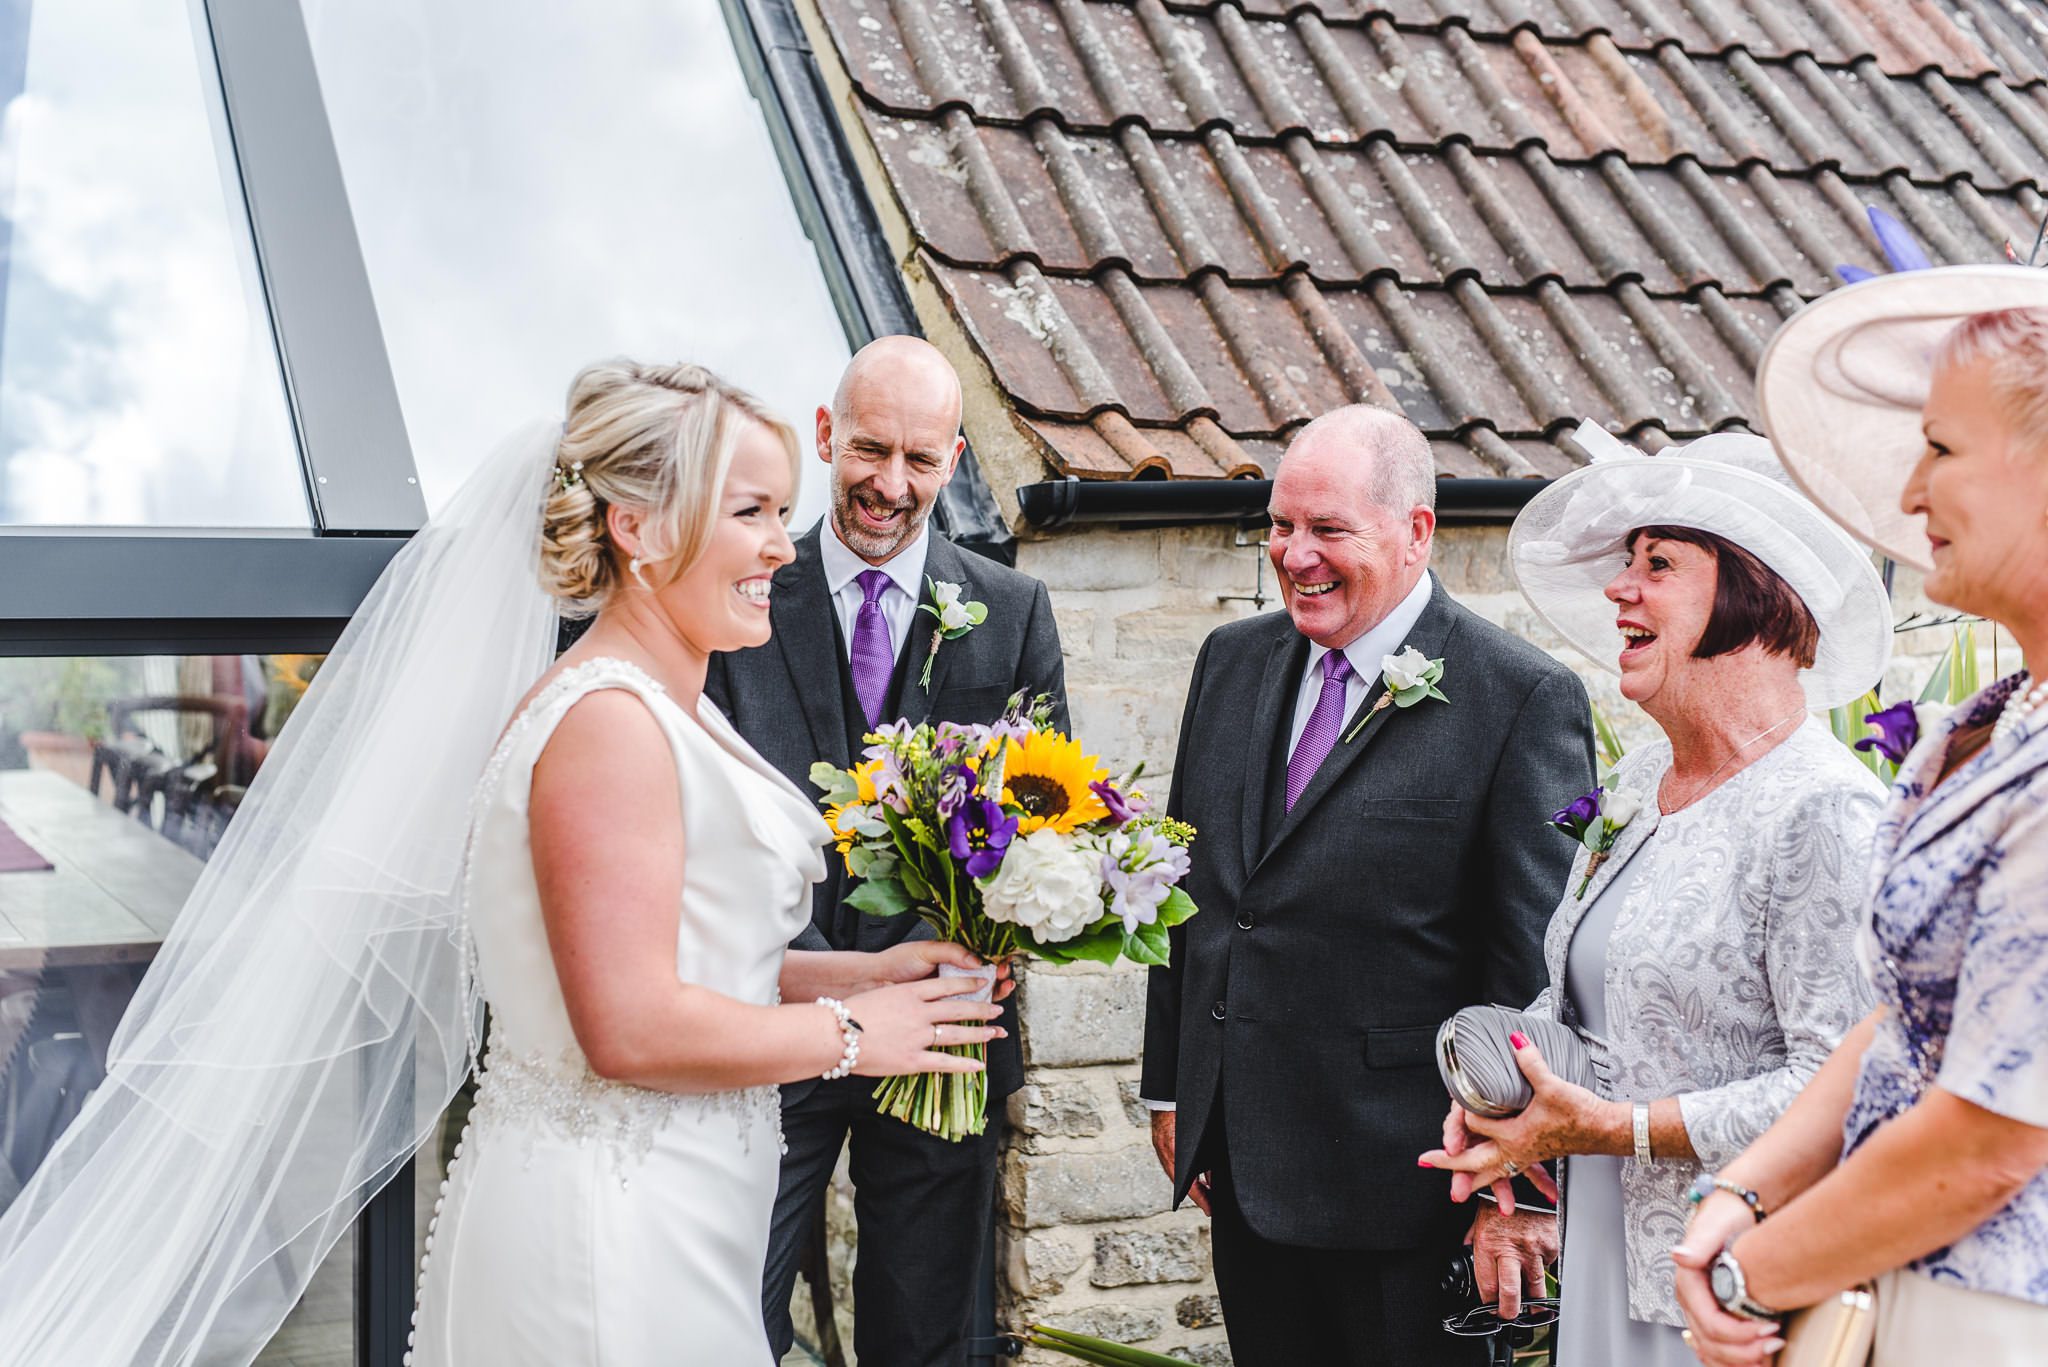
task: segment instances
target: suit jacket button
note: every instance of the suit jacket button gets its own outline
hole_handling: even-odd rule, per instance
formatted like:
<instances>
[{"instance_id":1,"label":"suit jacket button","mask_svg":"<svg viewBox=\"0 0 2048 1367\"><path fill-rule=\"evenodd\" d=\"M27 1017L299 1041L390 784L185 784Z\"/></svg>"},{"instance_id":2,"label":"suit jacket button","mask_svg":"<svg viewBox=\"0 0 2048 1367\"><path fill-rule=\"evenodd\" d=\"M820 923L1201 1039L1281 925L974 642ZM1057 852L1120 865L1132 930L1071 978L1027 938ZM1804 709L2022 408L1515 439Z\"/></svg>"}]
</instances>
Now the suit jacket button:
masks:
<instances>
[{"instance_id":1,"label":"suit jacket button","mask_svg":"<svg viewBox=\"0 0 2048 1367\"><path fill-rule=\"evenodd\" d=\"M1226 1002L1218 1000L1212 1008L1212 1017L1218 1021L1223 1021L1226 1017Z\"/></svg>"},{"instance_id":2,"label":"suit jacket button","mask_svg":"<svg viewBox=\"0 0 2048 1367\"><path fill-rule=\"evenodd\" d=\"M1241 912L1235 922L1238 929L1248 931L1253 928L1253 916L1248 912Z\"/></svg>"}]
</instances>

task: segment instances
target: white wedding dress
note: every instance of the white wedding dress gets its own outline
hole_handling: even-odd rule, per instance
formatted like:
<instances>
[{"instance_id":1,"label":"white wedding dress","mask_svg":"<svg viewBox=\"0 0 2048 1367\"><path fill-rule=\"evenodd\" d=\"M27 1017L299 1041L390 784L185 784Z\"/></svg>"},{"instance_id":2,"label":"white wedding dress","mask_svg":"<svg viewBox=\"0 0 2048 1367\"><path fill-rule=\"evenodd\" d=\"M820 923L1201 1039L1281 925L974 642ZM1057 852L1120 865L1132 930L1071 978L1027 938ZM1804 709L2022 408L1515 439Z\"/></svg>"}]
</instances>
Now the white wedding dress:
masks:
<instances>
[{"instance_id":1,"label":"white wedding dress","mask_svg":"<svg viewBox=\"0 0 2048 1367\"><path fill-rule=\"evenodd\" d=\"M494 1020L471 1122L451 1169L422 1260L412 1363L419 1367L770 1367L760 1288L781 1150L778 1088L690 1096L650 1091L596 1077L575 1042L553 964L532 869L527 816L533 766L559 721L578 700L599 689L625 689L643 698L669 740L679 773L686 852L676 963L678 978L757 1005L775 1003L785 948L809 917L811 883L823 876L827 830L814 804L760 758L708 702L692 717L636 666L602 658L568 669L542 691L499 743L477 792L466 898L478 974Z\"/></svg>"}]
</instances>

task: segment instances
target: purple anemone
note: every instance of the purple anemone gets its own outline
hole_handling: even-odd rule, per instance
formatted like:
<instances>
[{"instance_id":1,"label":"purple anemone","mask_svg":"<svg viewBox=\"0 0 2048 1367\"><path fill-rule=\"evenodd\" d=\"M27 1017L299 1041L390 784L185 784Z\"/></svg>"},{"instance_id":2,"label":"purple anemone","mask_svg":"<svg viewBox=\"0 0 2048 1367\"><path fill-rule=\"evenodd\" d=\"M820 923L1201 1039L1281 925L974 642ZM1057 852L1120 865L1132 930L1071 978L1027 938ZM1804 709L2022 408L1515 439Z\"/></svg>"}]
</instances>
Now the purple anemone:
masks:
<instances>
[{"instance_id":1,"label":"purple anemone","mask_svg":"<svg viewBox=\"0 0 2048 1367\"><path fill-rule=\"evenodd\" d=\"M970 796L961 802L946 823L950 850L954 859L961 862L967 875L975 879L986 877L999 867L1018 826L1018 818L1005 814L1000 804L990 799Z\"/></svg>"}]
</instances>

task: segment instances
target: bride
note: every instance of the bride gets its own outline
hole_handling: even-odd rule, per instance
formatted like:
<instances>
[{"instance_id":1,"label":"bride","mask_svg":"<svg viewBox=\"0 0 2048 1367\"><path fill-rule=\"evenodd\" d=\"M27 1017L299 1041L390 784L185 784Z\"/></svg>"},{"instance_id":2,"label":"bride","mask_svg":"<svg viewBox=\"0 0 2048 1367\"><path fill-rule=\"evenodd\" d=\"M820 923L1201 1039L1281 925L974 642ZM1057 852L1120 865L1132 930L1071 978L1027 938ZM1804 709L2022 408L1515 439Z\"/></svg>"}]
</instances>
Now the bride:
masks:
<instances>
[{"instance_id":1,"label":"bride","mask_svg":"<svg viewBox=\"0 0 2048 1367\"><path fill-rule=\"evenodd\" d=\"M412 1361L421 1367L478 1364L620 1367L687 1362L769 1365L759 1290L779 1163L778 1084L807 1077L964 1070L980 1065L933 1048L991 1039L996 1006L949 999L933 965L965 953L925 941L877 955L784 951L807 915L827 833L814 805L757 756L700 694L709 654L766 641L771 575L793 555L783 523L798 468L795 434L751 398L700 367L592 365L573 382L566 423L512 443L391 563L308 693L183 912L115 1040L107 1080L0 1223L0 1343L13 1367L249 1361L275 1329L328 1249L428 1133L474 1057L480 993L494 1019L470 1129L458 1149L423 1257ZM549 668L558 608L597 617L575 648Z\"/></svg>"}]
</instances>

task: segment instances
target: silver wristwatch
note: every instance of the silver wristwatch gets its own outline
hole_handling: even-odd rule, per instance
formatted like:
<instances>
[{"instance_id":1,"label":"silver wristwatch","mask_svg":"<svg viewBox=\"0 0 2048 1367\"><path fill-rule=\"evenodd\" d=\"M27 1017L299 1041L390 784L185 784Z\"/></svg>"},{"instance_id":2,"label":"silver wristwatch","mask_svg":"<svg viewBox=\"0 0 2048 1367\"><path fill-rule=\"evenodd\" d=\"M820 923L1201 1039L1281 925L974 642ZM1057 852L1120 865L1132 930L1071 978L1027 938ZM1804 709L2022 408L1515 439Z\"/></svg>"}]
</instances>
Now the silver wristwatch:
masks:
<instances>
[{"instance_id":1,"label":"silver wristwatch","mask_svg":"<svg viewBox=\"0 0 2048 1367\"><path fill-rule=\"evenodd\" d=\"M1766 1321L1782 1318L1779 1312L1761 1305L1748 1296L1745 1278L1739 1263L1732 1254L1731 1245L1718 1252L1709 1269L1710 1288L1716 1300L1727 1313L1751 1320Z\"/></svg>"}]
</instances>

